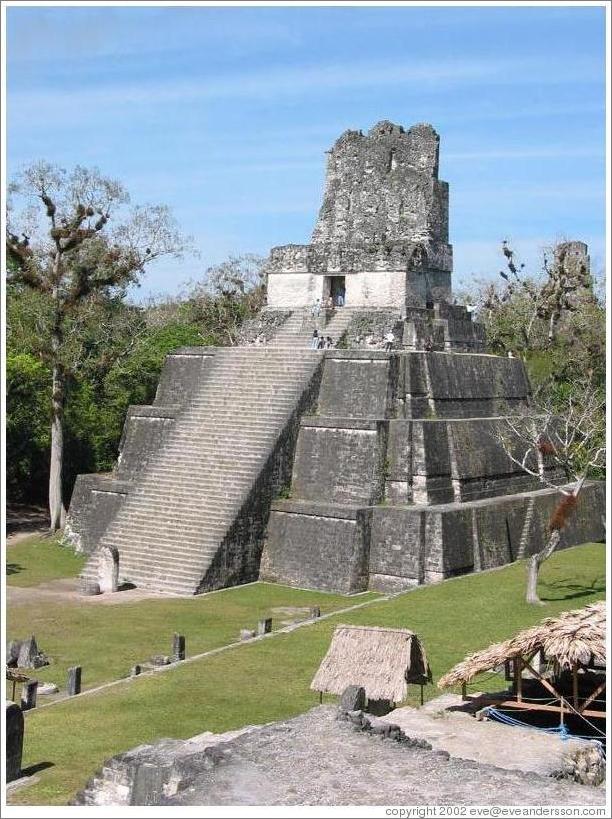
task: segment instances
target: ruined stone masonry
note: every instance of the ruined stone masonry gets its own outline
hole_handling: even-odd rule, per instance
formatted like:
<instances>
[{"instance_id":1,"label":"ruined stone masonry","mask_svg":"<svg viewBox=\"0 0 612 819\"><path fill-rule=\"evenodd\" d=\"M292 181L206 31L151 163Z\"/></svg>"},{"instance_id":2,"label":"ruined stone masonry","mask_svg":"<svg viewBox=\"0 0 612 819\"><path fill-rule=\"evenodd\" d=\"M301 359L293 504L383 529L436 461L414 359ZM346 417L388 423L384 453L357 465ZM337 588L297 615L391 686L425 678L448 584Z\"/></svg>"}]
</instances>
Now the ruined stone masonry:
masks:
<instances>
[{"instance_id":1,"label":"ruined stone masonry","mask_svg":"<svg viewBox=\"0 0 612 819\"><path fill-rule=\"evenodd\" d=\"M230 348L183 348L167 357L153 406L129 408L117 467L111 475L79 475L73 496L65 537L90 556L83 580L105 591L127 582L154 590L190 594L261 579L299 586L353 593L370 588L393 591L463 573L502 565L540 550L547 536L548 519L559 497L516 467L503 451L497 433L505 418L529 407L530 388L522 361L484 354L484 332L464 308L451 303L452 249L448 242L448 185L438 179L439 137L429 124L407 129L382 121L368 133L347 130L329 151L324 199L310 244L275 247L268 258L268 305L257 320L244 324L241 346ZM564 546L603 538L604 485L590 483L563 537ZM309 349L314 328L332 340L332 349ZM573 251L586 253L586 245L572 243Z\"/></svg>"}]
</instances>

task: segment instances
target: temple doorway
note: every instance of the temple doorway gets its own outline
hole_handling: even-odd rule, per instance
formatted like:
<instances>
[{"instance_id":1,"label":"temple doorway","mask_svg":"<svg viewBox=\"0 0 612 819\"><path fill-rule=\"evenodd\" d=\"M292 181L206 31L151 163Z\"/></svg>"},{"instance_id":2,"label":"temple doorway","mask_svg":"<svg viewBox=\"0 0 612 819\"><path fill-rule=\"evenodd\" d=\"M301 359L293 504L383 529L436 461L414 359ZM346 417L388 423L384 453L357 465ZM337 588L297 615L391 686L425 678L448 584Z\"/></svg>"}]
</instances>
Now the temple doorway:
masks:
<instances>
[{"instance_id":1,"label":"temple doorway","mask_svg":"<svg viewBox=\"0 0 612 819\"><path fill-rule=\"evenodd\" d=\"M345 282L345 276L333 276L329 278L329 297L330 295L334 307L343 307L345 304L346 295Z\"/></svg>"}]
</instances>

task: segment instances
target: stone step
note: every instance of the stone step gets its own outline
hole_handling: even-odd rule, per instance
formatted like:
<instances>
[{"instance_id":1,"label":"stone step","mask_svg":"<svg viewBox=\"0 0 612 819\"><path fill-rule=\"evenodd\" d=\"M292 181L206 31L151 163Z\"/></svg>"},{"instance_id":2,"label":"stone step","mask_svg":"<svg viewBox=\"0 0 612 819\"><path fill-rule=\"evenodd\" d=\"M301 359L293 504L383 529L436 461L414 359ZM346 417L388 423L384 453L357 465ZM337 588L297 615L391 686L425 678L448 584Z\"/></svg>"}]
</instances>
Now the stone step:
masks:
<instances>
[{"instance_id":1,"label":"stone step","mask_svg":"<svg viewBox=\"0 0 612 819\"><path fill-rule=\"evenodd\" d=\"M133 537L130 554L120 566L142 559L146 565L153 565L160 562L164 564L169 561L171 569L182 567L191 569L195 567L199 568L203 562L207 562L218 550L224 538L219 538L205 542L190 541L186 539L181 539L181 552L179 557L174 556L173 552L169 552L162 542L156 542L153 538ZM112 543L120 543L117 539Z\"/></svg>"},{"instance_id":2,"label":"stone step","mask_svg":"<svg viewBox=\"0 0 612 819\"><path fill-rule=\"evenodd\" d=\"M101 542L118 547L120 552L120 572L138 585L183 593L194 593L252 491L321 361L320 352L294 349L290 346L273 349L231 348L215 350L213 362L197 393L183 409L162 447L147 462L146 466ZM91 560L85 573L94 567Z\"/></svg>"},{"instance_id":3,"label":"stone step","mask_svg":"<svg viewBox=\"0 0 612 819\"><path fill-rule=\"evenodd\" d=\"M134 525L129 532L121 529L110 529L104 536L104 541L110 541L120 543L122 532L134 542L141 540L153 544L164 544L172 546L173 541L180 537L182 545L186 545L197 547L207 544L217 543L225 538L231 526L232 520L228 515L226 520L218 524L207 526L205 521L191 521L189 527L173 526L160 522L156 528L149 524L143 525L142 522Z\"/></svg>"},{"instance_id":4,"label":"stone step","mask_svg":"<svg viewBox=\"0 0 612 819\"><path fill-rule=\"evenodd\" d=\"M159 469L142 486L142 493L131 496L136 504L137 497L157 502L157 508L163 506L164 500L176 500L181 497L197 499L203 504L206 500L207 495L229 498L243 492L250 482L256 478L258 473L254 470L247 475L235 476L230 472L224 473L219 470L215 476L202 478L200 482L194 482L192 475L184 474L185 480L180 479L181 473L166 473Z\"/></svg>"}]
</instances>

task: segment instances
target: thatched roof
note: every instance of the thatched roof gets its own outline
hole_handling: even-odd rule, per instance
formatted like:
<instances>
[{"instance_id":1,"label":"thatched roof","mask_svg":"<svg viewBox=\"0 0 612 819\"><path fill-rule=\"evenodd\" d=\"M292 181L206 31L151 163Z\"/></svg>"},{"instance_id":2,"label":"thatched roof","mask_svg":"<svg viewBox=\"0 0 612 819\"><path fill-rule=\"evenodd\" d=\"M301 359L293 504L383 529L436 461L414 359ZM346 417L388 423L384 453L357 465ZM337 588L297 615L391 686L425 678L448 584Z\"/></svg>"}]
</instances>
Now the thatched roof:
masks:
<instances>
[{"instance_id":1,"label":"thatched roof","mask_svg":"<svg viewBox=\"0 0 612 819\"><path fill-rule=\"evenodd\" d=\"M512 638L471 655L455 666L437 682L440 688L446 688L469 681L479 674L501 666L504 662L518 656L530 657L540 650L559 669L569 669L575 664L586 666L592 661L605 665L606 657L605 641L606 621L606 605L604 600L576 610L561 613L558 617L545 619L540 624L520 632Z\"/></svg>"},{"instance_id":2,"label":"thatched roof","mask_svg":"<svg viewBox=\"0 0 612 819\"><path fill-rule=\"evenodd\" d=\"M310 689L340 695L348 685L359 685L365 689L367 698L372 700L383 699L400 702L406 698L408 682L422 683L431 682L431 674L423 646L416 635L408 630L365 626L337 625L330 646L311 684Z\"/></svg>"}]
</instances>

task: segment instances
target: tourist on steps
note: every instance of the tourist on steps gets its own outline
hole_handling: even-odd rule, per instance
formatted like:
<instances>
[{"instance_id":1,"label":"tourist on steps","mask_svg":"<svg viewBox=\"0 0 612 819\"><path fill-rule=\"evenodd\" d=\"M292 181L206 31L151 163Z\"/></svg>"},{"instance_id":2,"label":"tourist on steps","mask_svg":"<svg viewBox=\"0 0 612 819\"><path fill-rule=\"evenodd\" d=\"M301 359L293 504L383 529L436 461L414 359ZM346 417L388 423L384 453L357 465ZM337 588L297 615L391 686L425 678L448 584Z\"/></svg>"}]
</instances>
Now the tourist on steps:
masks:
<instances>
[{"instance_id":1,"label":"tourist on steps","mask_svg":"<svg viewBox=\"0 0 612 819\"><path fill-rule=\"evenodd\" d=\"M390 330L384 337L385 344L384 349L387 352L391 352L395 339L394 333Z\"/></svg>"},{"instance_id":2,"label":"tourist on steps","mask_svg":"<svg viewBox=\"0 0 612 819\"><path fill-rule=\"evenodd\" d=\"M315 328L313 331L311 342L311 349L315 350L319 348L319 339L318 330Z\"/></svg>"},{"instance_id":3,"label":"tourist on steps","mask_svg":"<svg viewBox=\"0 0 612 819\"><path fill-rule=\"evenodd\" d=\"M320 299L317 299L312 308L312 317L316 320L319 318L321 310L321 303Z\"/></svg>"}]
</instances>

